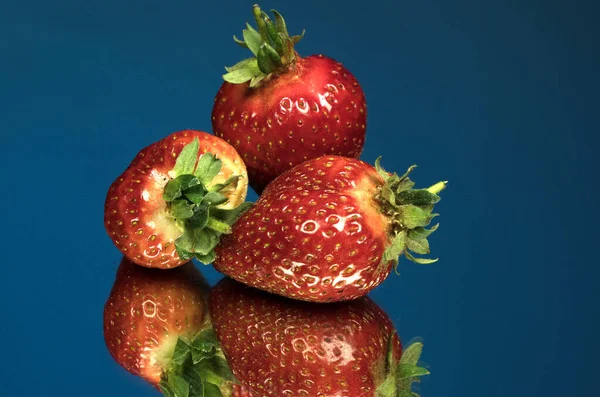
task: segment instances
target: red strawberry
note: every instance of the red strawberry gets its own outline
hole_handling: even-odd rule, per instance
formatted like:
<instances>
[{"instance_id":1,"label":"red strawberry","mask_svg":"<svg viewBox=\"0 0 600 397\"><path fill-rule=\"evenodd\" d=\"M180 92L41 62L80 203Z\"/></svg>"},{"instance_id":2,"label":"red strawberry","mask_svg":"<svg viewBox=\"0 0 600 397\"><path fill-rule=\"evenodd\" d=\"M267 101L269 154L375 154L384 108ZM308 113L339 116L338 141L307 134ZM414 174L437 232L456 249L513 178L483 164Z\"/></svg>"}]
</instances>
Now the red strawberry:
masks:
<instances>
[{"instance_id":1,"label":"red strawberry","mask_svg":"<svg viewBox=\"0 0 600 397\"><path fill-rule=\"evenodd\" d=\"M424 229L435 215L431 211L446 183L441 182L427 189L412 189L414 183L407 177L412 168L403 176L391 175L381 168L377 160L375 168L359 160L335 156L325 156L305 162L284 173L270 184L253 207L243 215L216 249L217 256L213 264L217 270L241 282L264 290L300 300L327 302L353 299L364 295L381 283L397 265L400 254L417 263L431 263L436 260L415 258L409 251L421 254L429 253L428 235L438 228Z\"/></svg>"},{"instance_id":2,"label":"red strawberry","mask_svg":"<svg viewBox=\"0 0 600 397\"><path fill-rule=\"evenodd\" d=\"M286 299L251 288L226 278L211 290L209 305L215 331L226 359L235 377L257 397L269 396L352 397L382 397L415 396L410 393L412 383L418 376L428 374L427 370L416 366L423 344L417 343L410 346L402 353L401 343L389 318L370 298L366 297L349 302L326 304L317 304Z\"/></svg>"},{"instance_id":3,"label":"red strawberry","mask_svg":"<svg viewBox=\"0 0 600 397\"><path fill-rule=\"evenodd\" d=\"M364 146L367 114L364 93L354 76L341 63L322 55L301 58L293 47L303 36L289 37L284 19L274 9L275 23L255 4L254 15L259 31L248 25L243 32L243 41L235 39L241 45L251 50L255 57L247 59L230 68L223 77L225 81L216 96L212 114L212 121L214 133L233 145L243 157L247 167L252 188L260 194L265 186L282 172L306 160L328 154L334 154L355 158L359 157Z\"/></svg>"},{"instance_id":4,"label":"red strawberry","mask_svg":"<svg viewBox=\"0 0 600 397\"><path fill-rule=\"evenodd\" d=\"M230 226L247 206L244 202L247 191L247 174L244 163L233 147L221 139L205 132L186 130L174 133L140 151L128 167L110 186L106 197L104 220L106 229L115 244L125 256L137 264L148 267L167 268L176 267L194 257L205 263L210 263L214 255L213 249L222 234L230 232Z\"/></svg>"},{"instance_id":5,"label":"red strawberry","mask_svg":"<svg viewBox=\"0 0 600 397\"><path fill-rule=\"evenodd\" d=\"M232 387L232 393L231 397L254 397L244 386L237 384L233 384Z\"/></svg>"},{"instance_id":6,"label":"red strawberry","mask_svg":"<svg viewBox=\"0 0 600 397\"><path fill-rule=\"evenodd\" d=\"M139 266L124 258L121 263L111 292L104 309L104 335L107 348L116 362L133 374L141 377L168 396L190 396L205 396L199 393L203 390L220 394L205 394L210 396L230 395L233 378L218 346L209 318L206 299L209 288L205 280L190 261L172 270L150 269Z\"/></svg>"}]
</instances>

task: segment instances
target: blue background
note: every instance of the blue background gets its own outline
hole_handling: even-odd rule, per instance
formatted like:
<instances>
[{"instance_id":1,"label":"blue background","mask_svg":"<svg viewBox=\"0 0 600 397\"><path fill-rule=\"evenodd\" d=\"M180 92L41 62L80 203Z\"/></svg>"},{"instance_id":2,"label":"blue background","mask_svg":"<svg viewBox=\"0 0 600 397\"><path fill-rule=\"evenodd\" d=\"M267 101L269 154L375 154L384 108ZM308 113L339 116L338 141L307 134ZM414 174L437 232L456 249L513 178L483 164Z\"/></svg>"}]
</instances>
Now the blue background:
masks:
<instances>
[{"instance_id":1,"label":"blue background","mask_svg":"<svg viewBox=\"0 0 600 397\"><path fill-rule=\"evenodd\" d=\"M404 340L420 337L425 341L424 360L433 372L421 385L422 396L597 396L598 306L597 186L596 163L598 157L600 36L593 2L571 1L322 1L307 1L260 3L266 9L275 7L285 15L291 32L308 31L298 48L300 54L324 53L344 63L362 83L369 105L367 142L362 159L371 162L381 154L385 168L402 171L412 163L420 164L413 177L424 186L443 178L451 181L439 205L441 228L431 238L433 253L442 259L433 266L418 266L402 261L400 277L392 276L372 295L394 320ZM248 55L231 41L251 18L251 1L51 1L4 1L0 6L0 95L2 195L2 285L0 292L2 359L0 375L3 396L157 396L151 388L116 365L106 351L102 340L102 312L120 256L103 230L103 203L107 187L141 148L184 127L210 131L210 113L224 65L230 65ZM211 267L202 269L212 283L220 277Z\"/></svg>"}]
</instances>

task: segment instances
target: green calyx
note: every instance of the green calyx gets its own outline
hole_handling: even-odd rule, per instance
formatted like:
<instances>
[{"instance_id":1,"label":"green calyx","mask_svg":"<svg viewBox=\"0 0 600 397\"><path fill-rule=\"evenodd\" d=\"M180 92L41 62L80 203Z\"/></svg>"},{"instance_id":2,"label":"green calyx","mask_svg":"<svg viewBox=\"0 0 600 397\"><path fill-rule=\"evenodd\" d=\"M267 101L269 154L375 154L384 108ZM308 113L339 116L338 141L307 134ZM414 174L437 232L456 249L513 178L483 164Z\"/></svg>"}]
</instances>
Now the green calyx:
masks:
<instances>
[{"instance_id":1,"label":"green calyx","mask_svg":"<svg viewBox=\"0 0 600 397\"><path fill-rule=\"evenodd\" d=\"M164 371L159 387L165 397L227 397L231 395L231 384L236 381L219 347L215 332L211 329L202 330L192 341L180 337L176 344L169 367Z\"/></svg>"},{"instance_id":2,"label":"green calyx","mask_svg":"<svg viewBox=\"0 0 600 397\"><path fill-rule=\"evenodd\" d=\"M251 51L254 56L244 60L231 67L226 67L227 73L222 77L226 81L233 84L241 84L249 81L250 87L254 87L261 81L272 73L286 69L296 61L296 54L294 50L294 45L301 40L304 35L304 30L301 35L289 36L284 18L276 10L270 10L274 15L275 21L273 22L266 13L261 10L256 3L253 7L253 14L258 29L253 28L249 23L243 31L243 40L233 37L235 42Z\"/></svg>"},{"instance_id":3,"label":"green calyx","mask_svg":"<svg viewBox=\"0 0 600 397\"><path fill-rule=\"evenodd\" d=\"M381 187L375 199L380 203L383 213L392 218L392 242L384 252L381 263L386 264L391 261L397 274L398 258L403 255L411 261L421 264L435 263L437 259L415 257L412 253L425 255L430 253L429 243L427 237L437 229L439 224L434 225L430 229L425 228L437 214L432 212L435 204L440 200L438 193L446 187L446 181L440 182L426 189L413 189L414 183L409 179L409 175L417 166L411 166L404 175L390 174L381 167L379 157L375 163L376 170L383 178L385 182Z\"/></svg>"},{"instance_id":4,"label":"green calyx","mask_svg":"<svg viewBox=\"0 0 600 397\"><path fill-rule=\"evenodd\" d=\"M418 365L419 360L422 352L423 346L422 342L416 342L405 348L399 361L394 360L393 353L393 341L394 331L389 339L386 364L386 377L383 383L376 389L376 397L419 397L419 394L412 391L413 383L421 381L419 377L431 374L429 370Z\"/></svg>"},{"instance_id":5,"label":"green calyx","mask_svg":"<svg viewBox=\"0 0 600 397\"><path fill-rule=\"evenodd\" d=\"M215 254L213 249L219 243L221 235L231 233L231 227L243 212L253 204L246 202L233 209L225 209L218 207L229 200L220 192L241 177L234 175L221 184L210 184L220 171L223 162L210 153L205 153L198 160L199 142L197 137L192 142L186 145L182 150L171 173L174 177L165 186L163 194L169 213L183 232L175 241L176 250L181 260L188 260L194 257L204 264L209 264L214 260Z\"/></svg>"}]
</instances>

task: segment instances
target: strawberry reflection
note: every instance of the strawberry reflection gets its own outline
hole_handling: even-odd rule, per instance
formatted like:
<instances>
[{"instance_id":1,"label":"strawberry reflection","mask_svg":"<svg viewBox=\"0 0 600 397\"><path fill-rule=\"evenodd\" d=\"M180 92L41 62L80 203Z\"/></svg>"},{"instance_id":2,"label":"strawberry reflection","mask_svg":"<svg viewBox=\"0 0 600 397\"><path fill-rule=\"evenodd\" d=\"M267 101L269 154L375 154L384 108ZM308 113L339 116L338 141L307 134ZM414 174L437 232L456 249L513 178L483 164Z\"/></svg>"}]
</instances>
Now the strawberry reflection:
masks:
<instances>
[{"instance_id":1,"label":"strawberry reflection","mask_svg":"<svg viewBox=\"0 0 600 397\"><path fill-rule=\"evenodd\" d=\"M236 378L251 391L254 397L271 396L307 396L326 397L399 396L402 391L409 392L413 382L428 371L416 365L421 351L421 344L414 344L403 350L393 324L383 310L367 296L353 301L327 304L319 304L292 300L264 292L225 278L211 290L209 305L214 328L224 354Z\"/></svg>"},{"instance_id":2,"label":"strawberry reflection","mask_svg":"<svg viewBox=\"0 0 600 397\"><path fill-rule=\"evenodd\" d=\"M116 279L104 308L104 339L109 352L116 362L131 373L144 379L167 396L231 396L233 378L220 350L208 316L207 299L209 287L205 279L191 261L176 268L167 270L142 267L123 257L116 275ZM245 392L236 386L236 394Z\"/></svg>"}]
</instances>

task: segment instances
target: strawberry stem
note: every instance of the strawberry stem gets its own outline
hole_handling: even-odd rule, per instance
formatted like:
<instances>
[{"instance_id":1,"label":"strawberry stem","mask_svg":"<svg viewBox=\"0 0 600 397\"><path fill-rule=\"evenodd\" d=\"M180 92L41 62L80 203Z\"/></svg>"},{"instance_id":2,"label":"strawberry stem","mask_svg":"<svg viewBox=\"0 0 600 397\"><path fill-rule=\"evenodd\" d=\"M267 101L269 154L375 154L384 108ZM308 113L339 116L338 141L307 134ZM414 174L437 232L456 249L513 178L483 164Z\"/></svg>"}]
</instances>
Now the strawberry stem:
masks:
<instances>
[{"instance_id":1,"label":"strawberry stem","mask_svg":"<svg viewBox=\"0 0 600 397\"><path fill-rule=\"evenodd\" d=\"M396 361L393 356L393 350L394 346L393 341L395 331L389 336L388 349L386 356L386 377L376 390L377 397L389 397L406 396L419 397L418 394L412 391L412 386L414 382L419 382L419 377L431 374L429 370L418 365L419 360L422 352L423 344L420 342L416 342L405 348L399 361Z\"/></svg>"},{"instance_id":2,"label":"strawberry stem","mask_svg":"<svg viewBox=\"0 0 600 397\"><path fill-rule=\"evenodd\" d=\"M231 232L231 227L229 224L225 223L213 218L209 218L207 225L207 227L220 233L227 234Z\"/></svg>"},{"instance_id":3,"label":"strawberry stem","mask_svg":"<svg viewBox=\"0 0 600 397\"><path fill-rule=\"evenodd\" d=\"M182 235L175 240L175 248L181 260L188 260L194 257L204 264L211 263L214 258L214 248L219 242L222 234L230 233L233 224L245 210L249 208L252 203L244 203L233 209L224 209L219 206L228 202L228 198L223 194L223 190L239 180L240 176L234 175L230 177L223 183L215 183L214 178L221 172L222 162L211 153L203 153L199 159L199 140L196 138L183 148L176 161L176 165L170 173L174 177L164 187L163 198L167 204L167 209L182 231Z\"/></svg>"},{"instance_id":4,"label":"strawberry stem","mask_svg":"<svg viewBox=\"0 0 600 397\"><path fill-rule=\"evenodd\" d=\"M249 82L249 87L255 87L264 79L274 73L283 72L289 69L296 61L296 54L293 47L304 35L304 31L299 35L290 37L283 17L276 10L271 10L275 17L275 22L255 4L253 8L253 15L256 23L257 29L247 24L247 28L243 30L243 41L234 36L234 41L252 52L255 57L246 59L233 66L224 68L229 72L222 76L225 81L234 84L240 84Z\"/></svg>"},{"instance_id":5,"label":"strawberry stem","mask_svg":"<svg viewBox=\"0 0 600 397\"><path fill-rule=\"evenodd\" d=\"M232 394L233 384L237 383L228 365L220 348L213 329L207 328L199 333L191 340L180 337L171 356L171 364L163 374L159 387L164 396L169 397L192 396L228 396Z\"/></svg>"},{"instance_id":6,"label":"strawberry stem","mask_svg":"<svg viewBox=\"0 0 600 397\"><path fill-rule=\"evenodd\" d=\"M447 181L439 182L426 189L413 189L414 183L410 180L409 175L417 166L411 166L404 175L391 174L381 167L379 157L375 163L375 167L380 176L384 179L384 183L379 189L376 199L381 204L382 212L391 218L392 223L391 240L382 257L381 264L386 265L391 261L397 274L398 259L402 255L414 262L421 264L435 263L437 259L415 257L411 252L418 254L430 254L430 249L427 237L437 229L438 224L426 230L432 219L438 215L432 212L435 204L440 200L439 193L446 187Z\"/></svg>"},{"instance_id":7,"label":"strawberry stem","mask_svg":"<svg viewBox=\"0 0 600 397\"><path fill-rule=\"evenodd\" d=\"M442 181L435 184L428 188L426 190L433 194L437 194L442 191L446 187L447 181Z\"/></svg>"},{"instance_id":8,"label":"strawberry stem","mask_svg":"<svg viewBox=\"0 0 600 397\"><path fill-rule=\"evenodd\" d=\"M260 8L258 4L253 5L253 13L258 29L259 32L264 42L268 42L268 36L266 24L265 20L263 18L263 13Z\"/></svg>"}]
</instances>

